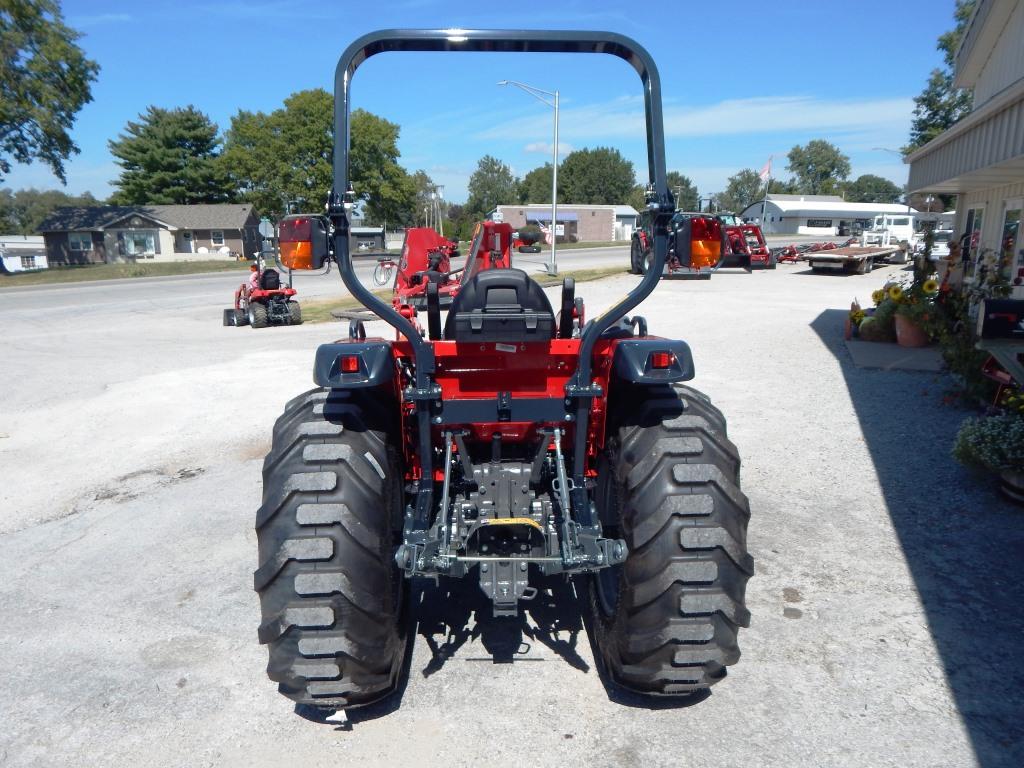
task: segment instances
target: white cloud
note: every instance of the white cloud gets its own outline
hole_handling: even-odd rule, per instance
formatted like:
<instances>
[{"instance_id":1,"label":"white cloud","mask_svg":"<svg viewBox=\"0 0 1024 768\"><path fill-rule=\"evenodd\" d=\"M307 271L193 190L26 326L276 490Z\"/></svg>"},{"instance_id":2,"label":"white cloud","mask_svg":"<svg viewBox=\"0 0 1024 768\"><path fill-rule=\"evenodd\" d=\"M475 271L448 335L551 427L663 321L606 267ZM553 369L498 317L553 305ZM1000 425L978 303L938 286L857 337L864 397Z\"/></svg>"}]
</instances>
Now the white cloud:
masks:
<instances>
[{"instance_id":1,"label":"white cloud","mask_svg":"<svg viewBox=\"0 0 1024 768\"><path fill-rule=\"evenodd\" d=\"M665 136L670 138L824 130L849 132L908 124L913 106L911 98L830 100L803 96L776 96L728 100L705 106L665 105L664 110ZM577 141L643 137L645 128L642 98L631 97L565 109L560 113L560 132ZM547 118L538 116L522 116L488 128L476 136L481 139L513 139L547 130Z\"/></svg>"},{"instance_id":2,"label":"white cloud","mask_svg":"<svg viewBox=\"0 0 1024 768\"><path fill-rule=\"evenodd\" d=\"M72 26L80 28L90 27L113 23L124 23L132 20L131 15L124 13L101 13L101 14L77 16L72 19Z\"/></svg>"},{"instance_id":3,"label":"white cloud","mask_svg":"<svg viewBox=\"0 0 1024 768\"><path fill-rule=\"evenodd\" d=\"M539 153L550 156L552 153L553 144L549 142L533 142L526 145L523 149L524 152L531 153ZM574 151L574 147L567 143L559 141L558 152L560 157L564 157Z\"/></svg>"}]
</instances>

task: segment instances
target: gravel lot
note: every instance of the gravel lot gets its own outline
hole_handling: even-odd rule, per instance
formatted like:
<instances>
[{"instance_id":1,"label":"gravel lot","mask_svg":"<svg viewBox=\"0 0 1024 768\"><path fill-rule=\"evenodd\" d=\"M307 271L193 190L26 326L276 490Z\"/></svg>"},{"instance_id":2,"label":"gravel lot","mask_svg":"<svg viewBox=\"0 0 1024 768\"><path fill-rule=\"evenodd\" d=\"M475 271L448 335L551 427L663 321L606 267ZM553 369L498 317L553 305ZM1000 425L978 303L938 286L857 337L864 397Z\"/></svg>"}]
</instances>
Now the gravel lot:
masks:
<instances>
[{"instance_id":1,"label":"gravel lot","mask_svg":"<svg viewBox=\"0 0 1024 768\"><path fill-rule=\"evenodd\" d=\"M128 285L0 291L6 385L0 419L0 594L6 617L0 629L0 765L275 766L294 763L388 765L415 760L418 765L955 766L1014 767L1024 764L1023 623L1015 593L1024 556L1024 515L951 460L948 448L963 413L941 403L950 380L941 375L856 369L840 339L844 310L855 295L864 301L895 267L866 276L811 275L803 266L782 265L774 272L723 271L707 282L664 282L641 309L655 333L687 339L695 351L699 386L724 410L744 460L743 484L753 508L749 544L758 570L747 591L753 626L740 635L743 659L704 701L688 707L645 708L604 688L570 587L517 621L493 620L474 583L421 587L416 639L403 692L387 704L354 713L344 727L301 718L264 675L266 652L257 644L258 602L251 589L261 465L274 419L289 398L310 387L315 345L344 333L340 325L253 330L222 328L219 314L233 283L136 281ZM591 314L619 297L636 278L625 276L580 286ZM333 275L308 284L310 294L329 290Z\"/></svg>"}]
</instances>

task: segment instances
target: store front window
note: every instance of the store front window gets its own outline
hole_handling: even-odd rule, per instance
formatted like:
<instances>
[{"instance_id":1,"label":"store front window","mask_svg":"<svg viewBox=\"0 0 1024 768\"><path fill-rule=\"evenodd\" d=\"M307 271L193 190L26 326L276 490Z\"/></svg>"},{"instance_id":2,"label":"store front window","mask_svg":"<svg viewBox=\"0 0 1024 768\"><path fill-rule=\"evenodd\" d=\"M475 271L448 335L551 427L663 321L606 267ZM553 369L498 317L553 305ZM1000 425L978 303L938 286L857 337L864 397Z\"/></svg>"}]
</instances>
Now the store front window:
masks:
<instances>
[{"instance_id":1,"label":"store front window","mask_svg":"<svg viewBox=\"0 0 1024 768\"><path fill-rule=\"evenodd\" d=\"M1007 208L1004 218L1001 241L1001 256L1000 263L1006 277L1018 285L1024 283L1024 266L1021 251L1020 229L1021 213L1021 200L1007 202Z\"/></svg>"}]
</instances>

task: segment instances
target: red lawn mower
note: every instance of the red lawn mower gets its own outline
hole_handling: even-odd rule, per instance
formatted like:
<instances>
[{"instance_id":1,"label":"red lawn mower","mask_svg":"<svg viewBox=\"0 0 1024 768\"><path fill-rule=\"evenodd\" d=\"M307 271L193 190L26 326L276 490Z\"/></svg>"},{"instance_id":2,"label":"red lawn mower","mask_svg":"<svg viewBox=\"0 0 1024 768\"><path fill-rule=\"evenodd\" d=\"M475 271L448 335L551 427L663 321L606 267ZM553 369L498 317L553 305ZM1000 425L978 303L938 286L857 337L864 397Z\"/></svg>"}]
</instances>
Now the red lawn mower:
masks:
<instances>
[{"instance_id":1,"label":"red lawn mower","mask_svg":"<svg viewBox=\"0 0 1024 768\"><path fill-rule=\"evenodd\" d=\"M601 665L612 683L642 696L690 697L721 680L739 657L737 630L750 624L743 593L754 566L745 544L749 505L739 486L740 458L727 436L725 419L704 394L682 383L695 377L693 358L686 342L649 335L645 319L629 315L658 285L667 260L674 201L667 185L659 74L648 52L617 32L460 30L385 30L365 35L344 51L335 74L334 187L328 202L329 230L314 226L281 228L281 262L290 269L318 269L333 259L349 292L396 331L395 338L368 338L360 320L350 322L349 338L319 346L314 363L315 388L291 399L274 427L272 445L263 467L263 501L256 515L259 565L253 577L263 613L258 639L269 648L268 674L282 694L302 704L329 710L365 705L397 691L412 635L409 578L469 580L478 585L493 614L476 621L512 620L540 593L572 579ZM626 296L586 323L573 281L566 277L555 307L541 286L509 263L512 227L485 221L480 227L444 319L440 308L443 277L444 244L435 242L437 269L422 270L423 306L385 302L365 287L354 271L349 235L355 199L349 181L349 111L353 74L366 59L384 51L473 51L611 54L631 64L645 85L651 248L644 275ZM689 265L707 249L705 228L675 228L675 258Z\"/></svg>"},{"instance_id":2,"label":"red lawn mower","mask_svg":"<svg viewBox=\"0 0 1024 768\"><path fill-rule=\"evenodd\" d=\"M298 294L296 290L289 286L283 288L278 270L271 268L264 268L263 256L258 256L256 262L250 268L251 272L249 280L239 286L234 295L234 307L223 311L223 326L240 326L249 325L256 330L271 325L297 325L302 323L301 307L298 301L293 298ZM285 228L287 219L281 221L280 227Z\"/></svg>"}]
</instances>

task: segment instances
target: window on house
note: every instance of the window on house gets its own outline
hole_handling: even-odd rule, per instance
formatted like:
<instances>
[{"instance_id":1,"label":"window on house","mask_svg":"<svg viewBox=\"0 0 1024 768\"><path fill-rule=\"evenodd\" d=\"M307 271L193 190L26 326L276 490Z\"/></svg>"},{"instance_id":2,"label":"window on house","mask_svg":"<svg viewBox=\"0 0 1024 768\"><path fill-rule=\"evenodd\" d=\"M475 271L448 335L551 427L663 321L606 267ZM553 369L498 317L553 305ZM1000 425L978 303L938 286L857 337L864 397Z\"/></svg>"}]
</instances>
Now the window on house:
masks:
<instances>
[{"instance_id":1,"label":"window on house","mask_svg":"<svg viewBox=\"0 0 1024 768\"><path fill-rule=\"evenodd\" d=\"M212 245L216 246L220 246L224 245L224 234L222 230L211 230L211 241Z\"/></svg>"},{"instance_id":2,"label":"window on house","mask_svg":"<svg viewBox=\"0 0 1024 768\"><path fill-rule=\"evenodd\" d=\"M151 255L155 253L157 235L156 231L135 230L124 232L124 241L126 254L135 256L144 255Z\"/></svg>"},{"instance_id":3,"label":"window on house","mask_svg":"<svg viewBox=\"0 0 1024 768\"><path fill-rule=\"evenodd\" d=\"M92 251L92 240L91 233L87 232L69 232L69 248L73 251Z\"/></svg>"},{"instance_id":4,"label":"window on house","mask_svg":"<svg viewBox=\"0 0 1024 768\"><path fill-rule=\"evenodd\" d=\"M964 272L966 277L970 279L976 277L978 256L980 252L980 239L984 216L984 207L973 207L968 210L965 227L965 231L962 237L962 257L965 267Z\"/></svg>"},{"instance_id":5,"label":"window on house","mask_svg":"<svg viewBox=\"0 0 1024 768\"><path fill-rule=\"evenodd\" d=\"M23 255L20 257L21 263L21 267L24 269L35 269L36 265L34 255Z\"/></svg>"}]
</instances>

